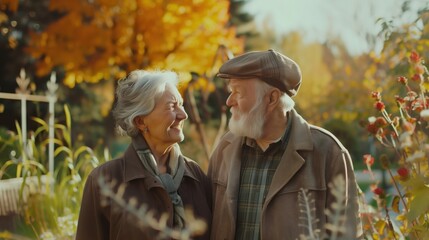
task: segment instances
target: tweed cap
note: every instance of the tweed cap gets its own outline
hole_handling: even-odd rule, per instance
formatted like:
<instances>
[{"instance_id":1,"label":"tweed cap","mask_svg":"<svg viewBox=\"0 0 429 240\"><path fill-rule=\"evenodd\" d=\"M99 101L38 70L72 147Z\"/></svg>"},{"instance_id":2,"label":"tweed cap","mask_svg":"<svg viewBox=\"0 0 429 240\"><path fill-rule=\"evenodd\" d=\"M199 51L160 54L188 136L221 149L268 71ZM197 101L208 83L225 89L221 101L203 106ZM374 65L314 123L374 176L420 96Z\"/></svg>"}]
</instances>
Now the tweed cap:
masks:
<instances>
[{"instance_id":1,"label":"tweed cap","mask_svg":"<svg viewBox=\"0 0 429 240\"><path fill-rule=\"evenodd\" d=\"M271 49L266 51L254 51L246 53L231 59L226 62L221 66L217 75L218 77L222 78L231 79L229 78L243 79L258 78L286 93L291 97L296 95L302 82L302 76L300 68L293 60L274 50Z\"/></svg>"}]
</instances>

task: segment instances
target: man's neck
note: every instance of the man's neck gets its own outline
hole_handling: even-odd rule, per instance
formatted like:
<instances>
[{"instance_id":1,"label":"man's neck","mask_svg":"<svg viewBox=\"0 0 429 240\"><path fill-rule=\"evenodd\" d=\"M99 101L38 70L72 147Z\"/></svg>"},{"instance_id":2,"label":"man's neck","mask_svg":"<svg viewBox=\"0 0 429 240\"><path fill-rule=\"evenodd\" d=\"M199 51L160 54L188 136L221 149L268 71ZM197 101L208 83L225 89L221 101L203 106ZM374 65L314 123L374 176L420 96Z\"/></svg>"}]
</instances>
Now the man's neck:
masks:
<instances>
[{"instance_id":1,"label":"man's neck","mask_svg":"<svg viewBox=\"0 0 429 240\"><path fill-rule=\"evenodd\" d=\"M286 115L283 119L273 120L270 121L266 123L264 134L261 138L255 140L258 145L263 151L267 150L270 144L277 142L282 138L285 132L287 125L287 118Z\"/></svg>"}]
</instances>

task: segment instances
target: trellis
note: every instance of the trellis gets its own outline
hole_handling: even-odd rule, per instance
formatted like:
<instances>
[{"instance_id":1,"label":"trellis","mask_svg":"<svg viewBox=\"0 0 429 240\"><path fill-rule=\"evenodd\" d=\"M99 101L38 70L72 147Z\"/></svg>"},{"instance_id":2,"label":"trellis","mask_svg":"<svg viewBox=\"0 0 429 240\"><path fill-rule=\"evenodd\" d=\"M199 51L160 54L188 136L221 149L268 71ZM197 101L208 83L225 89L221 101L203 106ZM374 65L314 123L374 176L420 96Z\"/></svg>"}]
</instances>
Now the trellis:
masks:
<instances>
[{"instance_id":1,"label":"trellis","mask_svg":"<svg viewBox=\"0 0 429 240\"><path fill-rule=\"evenodd\" d=\"M49 166L48 167L49 172L53 177L54 169L54 119L55 115L54 111L54 107L57 100L56 92L58 88L58 84L56 82L56 75L54 71L51 75L50 79L47 83L47 88L46 95L41 95L31 94L29 87L30 83L30 79L27 77L24 69L21 69L20 74L16 79L18 86L16 93L12 93L0 92L0 99L17 100L21 102L21 121L22 141L24 149L28 148L27 147L27 101L38 102L45 102L49 104L49 108L48 111L49 115L48 126L48 162ZM25 158L22 160L25 161Z\"/></svg>"},{"instance_id":2,"label":"trellis","mask_svg":"<svg viewBox=\"0 0 429 240\"><path fill-rule=\"evenodd\" d=\"M53 183L50 179L52 179L54 172L54 107L57 100L56 93L58 86L56 82L56 77L55 72L52 73L50 79L47 84L47 90L46 95L33 95L29 89L30 79L26 77L25 71L21 68L20 75L16 79L18 86L15 93L0 92L0 99L18 100L21 101L21 120L22 142L24 150L23 154L29 154L25 151L28 149L27 122L27 101L38 102L46 102L49 104L48 137L48 150L49 178L45 175L41 176L42 184ZM20 194L19 190L24 181L22 177L13 179L1 180L0 185L0 216L6 216L9 214L18 213L18 201L20 198ZM34 185L39 183L39 179L35 176L31 176L26 179L25 183L27 187L23 189L22 196L22 200L25 202L30 193L34 192ZM26 161L27 157L22 156L22 161Z\"/></svg>"}]
</instances>

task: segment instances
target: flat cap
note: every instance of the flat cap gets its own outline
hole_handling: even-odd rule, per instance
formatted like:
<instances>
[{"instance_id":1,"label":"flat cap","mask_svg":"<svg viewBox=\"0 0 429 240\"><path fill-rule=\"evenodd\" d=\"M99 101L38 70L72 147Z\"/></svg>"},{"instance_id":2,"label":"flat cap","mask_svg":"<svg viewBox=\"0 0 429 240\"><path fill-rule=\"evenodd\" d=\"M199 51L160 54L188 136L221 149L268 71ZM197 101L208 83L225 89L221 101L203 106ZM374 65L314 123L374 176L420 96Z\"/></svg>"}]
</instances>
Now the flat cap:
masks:
<instances>
[{"instance_id":1,"label":"flat cap","mask_svg":"<svg viewBox=\"0 0 429 240\"><path fill-rule=\"evenodd\" d=\"M302 82L302 76L300 68L296 62L282 54L274 50L271 49L266 51L254 51L246 53L231 59L226 62L221 66L217 75L218 77L227 79L234 78L241 79L258 78L286 93L291 97L296 95Z\"/></svg>"}]
</instances>

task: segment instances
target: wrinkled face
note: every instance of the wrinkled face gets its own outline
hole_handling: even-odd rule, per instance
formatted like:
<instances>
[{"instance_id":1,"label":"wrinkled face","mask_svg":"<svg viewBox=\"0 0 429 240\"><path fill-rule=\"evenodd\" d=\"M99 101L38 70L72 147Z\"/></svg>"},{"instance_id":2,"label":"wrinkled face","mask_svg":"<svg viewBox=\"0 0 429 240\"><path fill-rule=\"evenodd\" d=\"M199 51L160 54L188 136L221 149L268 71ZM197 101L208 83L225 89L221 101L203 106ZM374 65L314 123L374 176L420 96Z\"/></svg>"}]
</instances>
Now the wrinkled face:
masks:
<instances>
[{"instance_id":1,"label":"wrinkled face","mask_svg":"<svg viewBox=\"0 0 429 240\"><path fill-rule=\"evenodd\" d=\"M180 142L184 140L183 128L184 122L188 117L183 107L183 100L176 87L170 84L166 84L165 92L159 97L153 110L151 113L144 117L144 125L148 129L144 135L147 141L156 144L168 145Z\"/></svg>"},{"instance_id":2,"label":"wrinkled face","mask_svg":"<svg viewBox=\"0 0 429 240\"><path fill-rule=\"evenodd\" d=\"M240 79L230 79L229 84L230 94L226 102L227 106L231 108L232 117L229 122L229 130L236 135L249 137L255 139L259 139L262 135L265 121L266 103L264 103L264 97L258 95L260 94L257 89L257 79L248 79L244 80Z\"/></svg>"}]
</instances>

